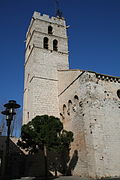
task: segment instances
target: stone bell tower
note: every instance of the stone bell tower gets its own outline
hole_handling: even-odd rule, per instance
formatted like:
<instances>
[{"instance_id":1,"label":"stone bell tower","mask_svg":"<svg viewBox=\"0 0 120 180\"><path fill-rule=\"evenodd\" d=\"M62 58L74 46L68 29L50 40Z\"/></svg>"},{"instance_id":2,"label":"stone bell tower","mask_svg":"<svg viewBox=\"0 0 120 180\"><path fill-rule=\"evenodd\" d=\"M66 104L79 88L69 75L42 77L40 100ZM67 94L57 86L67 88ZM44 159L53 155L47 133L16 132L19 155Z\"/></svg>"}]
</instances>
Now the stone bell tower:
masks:
<instances>
[{"instance_id":1,"label":"stone bell tower","mask_svg":"<svg viewBox=\"0 0 120 180\"><path fill-rule=\"evenodd\" d=\"M23 120L23 124L25 124L31 120L37 115L42 115L46 114L50 115L59 116L59 112L58 91L58 83L57 70L63 70L68 69L69 65L68 64L68 41L66 32L66 28L65 19L58 17L51 17L51 18L47 15L41 15L37 12L34 12L33 16L26 35L26 39L25 62L25 68L24 91L24 101Z\"/></svg>"}]
</instances>

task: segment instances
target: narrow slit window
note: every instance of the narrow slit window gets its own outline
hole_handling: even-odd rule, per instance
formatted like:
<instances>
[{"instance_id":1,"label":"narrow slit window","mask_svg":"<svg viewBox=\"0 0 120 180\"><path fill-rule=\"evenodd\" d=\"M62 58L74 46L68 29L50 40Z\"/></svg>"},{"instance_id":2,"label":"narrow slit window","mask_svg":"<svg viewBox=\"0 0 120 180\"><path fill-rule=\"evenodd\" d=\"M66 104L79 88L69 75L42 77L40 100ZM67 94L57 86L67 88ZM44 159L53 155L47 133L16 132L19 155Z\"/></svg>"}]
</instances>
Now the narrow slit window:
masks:
<instances>
[{"instance_id":1,"label":"narrow slit window","mask_svg":"<svg viewBox=\"0 0 120 180\"><path fill-rule=\"evenodd\" d=\"M53 34L53 30L52 26L48 26L48 34Z\"/></svg>"},{"instance_id":2,"label":"narrow slit window","mask_svg":"<svg viewBox=\"0 0 120 180\"><path fill-rule=\"evenodd\" d=\"M72 107L72 101L70 99L68 102L68 112L67 110L68 115L70 115Z\"/></svg>"},{"instance_id":3,"label":"narrow slit window","mask_svg":"<svg viewBox=\"0 0 120 180\"><path fill-rule=\"evenodd\" d=\"M29 121L29 112L27 112L27 118Z\"/></svg>"},{"instance_id":4,"label":"narrow slit window","mask_svg":"<svg viewBox=\"0 0 120 180\"><path fill-rule=\"evenodd\" d=\"M53 40L53 49L54 51L58 51L58 42L55 38L55 40Z\"/></svg>"},{"instance_id":5,"label":"narrow slit window","mask_svg":"<svg viewBox=\"0 0 120 180\"><path fill-rule=\"evenodd\" d=\"M66 105L64 103L63 108L63 114L67 113L66 112Z\"/></svg>"},{"instance_id":6,"label":"narrow slit window","mask_svg":"<svg viewBox=\"0 0 120 180\"><path fill-rule=\"evenodd\" d=\"M74 97L74 104L77 109L79 106L79 98L76 94Z\"/></svg>"},{"instance_id":7,"label":"narrow slit window","mask_svg":"<svg viewBox=\"0 0 120 180\"><path fill-rule=\"evenodd\" d=\"M44 37L44 48L47 49L48 49L48 38L46 37Z\"/></svg>"}]
</instances>

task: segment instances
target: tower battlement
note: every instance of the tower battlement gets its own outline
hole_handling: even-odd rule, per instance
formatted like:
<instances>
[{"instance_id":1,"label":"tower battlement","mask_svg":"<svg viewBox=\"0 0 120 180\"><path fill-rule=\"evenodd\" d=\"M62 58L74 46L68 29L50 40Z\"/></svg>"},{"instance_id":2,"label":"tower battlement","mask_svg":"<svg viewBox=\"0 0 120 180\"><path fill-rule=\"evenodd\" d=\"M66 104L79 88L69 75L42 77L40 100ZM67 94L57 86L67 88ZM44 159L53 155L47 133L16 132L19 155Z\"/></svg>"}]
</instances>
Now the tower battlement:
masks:
<instances>
[{"instance_id":1,"label":"tower battlement","mask_svg":"<svg viewBox=\"0 0 120 180\"><path fill-rule=\"evenodd\" d=\"M43 14L40 13L35 11L33 14L31 21L29 25L28 30L26 34L26 39L28 38L28 34L30 36L34 30L42 32L40 31L42 31L46 33L46 29L43 27L48 27L46 26L48 23L48 26L52 26L50 25L57 27L56 31L55 29L55 34L53 35L57 35L60 36L62 35L63 38L66 38L66 28L67 30L65 19L60 17L52 17L54 16L50 17L49 15ZM60 35L60 32L62 34ZM59 35L57 34L59 33Z\"/></svg>"},{"instance_id":2,"label":"tower battlement","mask_svg":"<svg viewBox=\"0 0 120 180\"><path fill-rule=\"evenodd\" d=\"M35 11L33 15L34 20L35 19L39 19L45 21L47 21L54 24L54 23L59 25L64 26L66 25L65 22L64 18L56 17L51 16L53 17L48 16L50 15L43 14L43 15L40 13Z\"/></svg>"}]
</instances>

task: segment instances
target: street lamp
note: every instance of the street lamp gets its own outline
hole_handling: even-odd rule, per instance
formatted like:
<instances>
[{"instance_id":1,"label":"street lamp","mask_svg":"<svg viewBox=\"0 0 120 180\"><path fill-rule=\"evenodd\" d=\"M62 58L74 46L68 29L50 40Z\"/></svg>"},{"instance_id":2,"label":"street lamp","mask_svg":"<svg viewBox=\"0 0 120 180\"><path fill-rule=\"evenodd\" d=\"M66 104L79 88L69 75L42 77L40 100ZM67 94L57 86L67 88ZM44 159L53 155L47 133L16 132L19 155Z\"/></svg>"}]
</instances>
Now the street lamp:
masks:
<instances>
[{"instance_id":1,"label":"street lamp","mask_svg":"<svg viewBox=\"0 0 120 180\"><path fill-rule=\"evenodd\" d=\"M10 129L11 123L13 119L13 116L16 114L15 109L20 108L20 105L15 102L17 101L13 100L9 100L7 104L4 105L4 106L6 109L0 113L4 114L2 115L6 115L7 127L8 127L7 130L7 134L6 145L5 160L4 172L3 171L4 179L7 179L8 173L9 157L9 151L10 135Z\"/></svg>"}]
</instances>

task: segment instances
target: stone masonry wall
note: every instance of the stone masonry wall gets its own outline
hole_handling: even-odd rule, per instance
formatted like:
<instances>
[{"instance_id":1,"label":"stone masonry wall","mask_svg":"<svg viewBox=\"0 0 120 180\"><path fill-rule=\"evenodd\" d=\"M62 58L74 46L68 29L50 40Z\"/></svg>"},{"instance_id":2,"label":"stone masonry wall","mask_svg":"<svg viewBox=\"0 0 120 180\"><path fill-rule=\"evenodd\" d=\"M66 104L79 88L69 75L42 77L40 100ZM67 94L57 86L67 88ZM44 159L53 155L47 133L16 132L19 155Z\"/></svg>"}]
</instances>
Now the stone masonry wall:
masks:
<instances>
[{"instance_id":1,"label":"stone masonry wall","mask_svg":"<svg viewBox=\"0 0 120 180\"><path fill-rule=\"evenodd\" d=\"M57 18L53 17L50 18L49 16L45 15L40 15L40 13L35 12L31 21L26 37L26 42L25 65L25 70L24 93L24 105L23 120L23 124L24 124L30 121L34 117L37 115L41 115L46 114L50 115L59 116L58 90L58 84L57 70L60 69L68 69L68 44L67 40L66 27L64 19ZM58 42L58 49L57 51L53 50L53 41L55 38ZM47 37L48 39L48 49L44 49L44 38ZM51 34L48 33L48 26L51 26L53 29Z\"/></svg>"},{"instance_id":2,"label":"stone masonry wall","mask_svg":"<svg viewBox=\"0 0 120 180\"><path fill-rule=\"evenodd\" d=\"M120 146L120 123L119 119L120 117L120 112L119 108L120 104L120 100L117 93L120 87L119 79L114 78L100 75L100 78L97 74L89 72L83 72L79 78L61 94L59 98L60 104L61 119L63 120L65 128L69 130L69 129L73 131L74 135L74 141L72 145L71 157L74 150L77 149L78 153L78 160L75 167L73 169L73 174L92 177L97 178L115 176L120 176L120 166L119 168L120 160L120 150L119 152ZM68 73L71 74L71 72Z\"/></svg>"},{"instance_id":3,"label":"stone masonry wall","mask_svg":"<svg viewBox=\"0 0 120 180\"><path fill-rule=\"evenodd\" d=\"M65 89L62 94L60 93L59 97L61 121L63 122L64 126L65 129L70 130L74 133L74 140L71 147L71 151L70 155L71 157L70 161L68 165L68 169L70 169L72 174L85 177L88 176L88 172L87 155L85 138L84 127L84 123L83 110L81 107L81 102L80 104L81 99L80 88L79 79L82 74L82 72L81 71L71 70L64 72L66 79L65 83L63 85ZM59 72L59 83L61 84L63 73L63 72ZM74 83L72 84L73 83L69 80L73 78ZM65 87L65 84L67 84L67 87Z\"/></svg>"}]
</instances>

